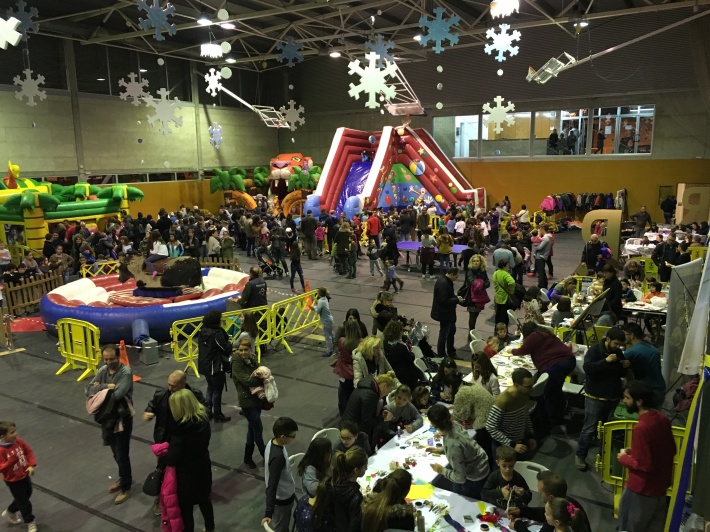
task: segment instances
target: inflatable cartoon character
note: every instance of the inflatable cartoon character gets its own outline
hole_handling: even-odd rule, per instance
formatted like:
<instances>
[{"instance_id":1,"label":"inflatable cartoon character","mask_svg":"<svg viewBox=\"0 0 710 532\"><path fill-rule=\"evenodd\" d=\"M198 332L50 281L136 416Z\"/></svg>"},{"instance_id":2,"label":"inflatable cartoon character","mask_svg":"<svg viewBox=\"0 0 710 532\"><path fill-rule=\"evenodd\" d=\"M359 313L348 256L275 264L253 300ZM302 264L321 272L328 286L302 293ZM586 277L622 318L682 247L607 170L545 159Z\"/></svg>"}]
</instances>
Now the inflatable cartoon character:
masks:
<instances>
[{"instance_id":1,"label":"inflatable cartoon character","mask_svg":"<svg viewBox=\"0 0 710 532\"><path fill-rule=\"evenodd\" d=\"M8 189L18 189L17 180L20 176L20 169L19 165L15 165L8 161L8 175L2 180Z\"/></svg>"},{"instance_id":2,"label":"inflatable cartoon character","mask_svg":"<svg viewBox=\"0 0 710 532\"><path fill-rule=\"evenodd\" d=\"M305 157L300 153L291 153L289 154L280 154L276 157L271 159L270 166L271 171L269 176L270 184L270 195L275 195L281 202L288 193L288 179L293 172L293 167L298 166L302 168L314 166L311 157Z\"/></svg>"}]
</instances>

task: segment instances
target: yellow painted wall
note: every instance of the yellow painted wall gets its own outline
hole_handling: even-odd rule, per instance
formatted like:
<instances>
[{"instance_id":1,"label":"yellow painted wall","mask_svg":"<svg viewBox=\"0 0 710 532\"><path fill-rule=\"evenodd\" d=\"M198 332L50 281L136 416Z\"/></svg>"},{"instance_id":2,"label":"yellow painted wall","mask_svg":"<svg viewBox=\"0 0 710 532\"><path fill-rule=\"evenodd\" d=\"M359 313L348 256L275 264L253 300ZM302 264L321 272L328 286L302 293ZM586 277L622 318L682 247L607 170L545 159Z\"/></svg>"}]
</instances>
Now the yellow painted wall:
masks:
<instances>
[{"instance_id":1,"label":"yellow painted wall","mask_svg":"<svg viewBox=\"0 0 710 532\"><path fill-rule=\"evenodd\" d=\"M223 197L222 193L210 194L209 189L209 180L197 180L195 181L185 181L158 183L138 183L130 185L142 190L145 195L142 201L130 203L131 212L134 217L139 211L145 215L152 214L155 219L161 207L169 212L178 210L181 204L191 207L197 205L214 213L218 212L219 205L223 203Z\"/></svg>"},{"instance_id":2,"label":"yellow painted wall","mask_svg":"<svg viewBox=\"0 0 710 532\"><path fill-rule=\"evenodd\" d=\"M664 221L659 205L659 186L674 186L680 183L710 183L710 159L684 160L635 160L610 160L596 161L592 160L528 161L455 161L456 165L474 187L485 187L490 205L501 201L507 194L515 212L524 202L531 212L538 210L541 202L547 195L565 192L579 193L590 192L615 194L617 190L624 188L628 190L628 214L636 213L642 205L646 205L654 220ZM581 211L577 211L579 220L585 214Z\"/></svg>"}]
</instances>

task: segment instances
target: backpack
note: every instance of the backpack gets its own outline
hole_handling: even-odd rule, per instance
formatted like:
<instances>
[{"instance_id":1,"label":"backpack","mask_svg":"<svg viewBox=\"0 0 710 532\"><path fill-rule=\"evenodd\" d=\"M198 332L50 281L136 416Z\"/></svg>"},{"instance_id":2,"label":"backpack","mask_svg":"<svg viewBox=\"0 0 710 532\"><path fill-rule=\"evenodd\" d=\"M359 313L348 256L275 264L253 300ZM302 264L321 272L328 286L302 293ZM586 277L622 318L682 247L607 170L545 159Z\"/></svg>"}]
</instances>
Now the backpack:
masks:
<instances>
[{"instance_id":1,"label":"backpack","mask_svg":"<svg viewBox=\"0 0 710 532\"><path fill-rule=\"evenodd\" d=\"M699 376L696 375L680 388L676 389L673 398L674 409L678 412L685 411L689 409L695 394L699 386Z\"/></svg>"}]
</instances>

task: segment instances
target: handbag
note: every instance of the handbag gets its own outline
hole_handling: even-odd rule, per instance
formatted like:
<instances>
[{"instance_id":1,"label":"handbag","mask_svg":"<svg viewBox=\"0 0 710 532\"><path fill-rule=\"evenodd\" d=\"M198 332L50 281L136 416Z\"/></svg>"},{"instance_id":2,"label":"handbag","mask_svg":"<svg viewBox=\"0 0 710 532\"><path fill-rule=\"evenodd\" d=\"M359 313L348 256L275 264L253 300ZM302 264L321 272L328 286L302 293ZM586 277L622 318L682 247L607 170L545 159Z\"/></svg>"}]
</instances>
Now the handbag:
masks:
<instances>
[{"instance_id":1,"label":"handbag","mask_svg":"<svg viewBox=\"0 0 710 532\"><path fill-rule=\"evenodd\" d=\"M463 306L469 306L471 302L471 284L465 284L458 290L457 295L463 298Z\"/></svg>"},{"instance_id":2,"label":"handbag","mask_svg":"<svg viewBox=\"0 0 710 532\"><path fill-rule=\"evenodd\" d=\"M508 300L508 304L512 307L510 308L518 309L521 307L524 295L525 295L525 288L516 282L513 294L509 295Z\"/></svg>"},{"instance_id":3,"label":"handbag","mask_svg":"<svg viewBox=\"0 0 710 532\"><path fill-rule=\"evenodd\" d=\"M154 471L150 472L146 478L143 484L143 492L147 495L152 497L156 497L160 495L161 488L163 480L164 472L164 468L157 467Z\"/></svg>"}]
</instances>

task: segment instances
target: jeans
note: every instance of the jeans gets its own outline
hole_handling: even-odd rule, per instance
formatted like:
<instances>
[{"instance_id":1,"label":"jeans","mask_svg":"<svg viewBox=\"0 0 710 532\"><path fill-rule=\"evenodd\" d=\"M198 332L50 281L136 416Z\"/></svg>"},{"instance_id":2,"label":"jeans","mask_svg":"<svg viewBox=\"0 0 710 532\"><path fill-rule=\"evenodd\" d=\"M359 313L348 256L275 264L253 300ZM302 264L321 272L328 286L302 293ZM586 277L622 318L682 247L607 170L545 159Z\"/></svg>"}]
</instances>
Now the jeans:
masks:
<instances>
[{"instance_id":1,"label":"jeans","mask_svg":"<svg viewBox=\"0 0 710 532\"><path fill-rule=\"evenodd\" d=\"M261 407L242 407L242 413L248 422L248 426L246 442L247 445L255 445L263 456L265 452L265 446L262 433L263 433L263 425L260 417L261 413Z\"/></svg>"},{"instance_id":2,"label":"jeans","mask_svg":"<svg viewBox=\"0 0 710 532\"><path fill-rule=\"evenodd\" d=\"M433 248L422 248L420 255L420 257L422 268L422 274L434 275L434 264L435 254Z\"/></svg>"},{"instance_id":3,"label":"jeans","mask_svg":"<svg viewBox=\"0 0 710 532\"><path fill-rule=\"evenodd\" d=\"M307 254L308 258L312 260L317 257L316 252L316 244L315 235L310 236L304 235L304 247Z\"/></svg>"},{"instance_id":4,"label":"jeans","mask_svg":"<svg viewBox=\"0 0 710 532\"><path fill-rule=\"evenodd\" d=\"M339 382L338 397L338 406L341 417L345 411L348 401L350 397L354 390L354 384L352 379L344 379Z\"/></svg>"},{"instance_id":5,"label":"jeans","mask_svg":"<svg viewBox=\"0 0 710 532\"><path fill-rule=\"evenodd\" d=\"M109 445L112 451L114 459L118 466L119 479L122 491L130 491L132 483L132 472L129 454L130 448L130 442L132 431L133 419L130 415L123 419L123 431L110 434L108 438Z\"/></svg>"},{"instance_id":6,"label":"jeans","mask_svg":"<svg viewBox=\"0 0 710 532\"><path fill-rule=\"evenodd\" d=\"M546 264L548 268L549 275L551 276L555 275L553 273L553 267L552 260L551 256L549 256L546 261Z\"/></svg>"},{"instance_id":7,"label":"jeans","mask_svg":"<svg viewBox=\"0 0 710 532\"><path fill-rule=\"evenodd\" d=\"M448 254L441 254L440 252L439 256L440 266L440 272L443 276L449 270L451 266L450 259L450 255Z\"/></svg>"},{"instance_id":8,"label":"jeans","mask_svg":"<svg viewBox=\"0 0 710 532\"><path fill-rule=\"evenodd\" d=\"M8 506L7 511L13 514L20 512L25 523L32 523L35 518L32 512L32 505L30 499L32 492L32 485L30 477L28 476L23 479L18 481L6 483L12 495L13 499L12 503Z\"/></svg>"},{"instance_id":9,"label":"jeans","mask_svg":"<svg viewBox=\"0 0 710 532\"><path fill-rule=\"evenodd\" d=\"M381 276L384 274L382 267L380 263L379 259L370 259L370 269L371 275L375 276L373 275L376 267Z\"/></svg>"},{"instance_id":10,"label":"jeans","mask_svg":"<svg viewBox=\"0 0 710 532\"><path fill-rule=\"evenodd\" d=\"M162 255L153 254L146 257L145 261L146 271L150 273L154 272L155 270L153 263L154 262L164 259L169 257Z\"/></svg>"},{"instance_id":11,"label":"jeans","mask_svg":"<svg viewBox=\"0 0 710 532\"><path fill-rule=\"evenodd\" d=\"M667 509L667 498L665 495L657 497L651 497L638 494L627 489L624 489L619 504L619 529L628 532L664 532Z\"/></svg>"},{"instance_id":12,"label":"jeans","mask_svg":"<svg viewBox=\"0 0 710 532\"><path fill-rule=\"evenodd\" d=\"M352 254L350 255L349 255L347 260L348 270L348 276L352 278L356 278L357 266L357 256Z\"/></svg>"},{"instance_id":13,"label":"jeans","mask_svg":"<svg viewBox=\"0 0 710 532\"><path fill-rule=\"evenodd\" d=\"M334 341L333 332L333 321L325 321L321 320L321 324L322 326L325 339L325 343L326 351L329 354L333 352Z\"/></svg>"},{"instance_id":14,"label":"jeans","mask_svg":"<svg viewBox=\"0 0 710 532\"><path fill-rule=\"evenodd\" d=\"M481 490L485 484L487 478L483 477L485 478L476 481L468 479L465 480L464 484L459 484L453 483L453 489L454 493L475 499L480 500Z\"/></svg>"},{"instance_id":15,"label":"jeans","mask_svg":"<svg viewBox=\"0 0 710 532\"><path fill-rule=\"evenodd\" d=\"M294 286L294 280L297 273L299 275L301 286L305 292L305 285L302 266L300 262L296 262L292 261L291 264L291 270L290 285L293 290Z\"/></svg>"},{"instance_id":16,"label":"jeans","mask_svg":"<svg viewBox=\"0 0 710 532\"><path fill-rule=\"evenodd\" d=\"M444 357L447 355L454 355L456 351L455 352L454 342L456 330L456 322L455 320L451 322L439 322L440 327L437 345L437 353L438 357Z\"/></svg>"},{"instance_id":17,"label":"jeans","mask_svg":"<svg viewBox=\"0 0 710 532\"><path fill-rule=\"evenodd\" d=\"M275 504L273 513L269 527L275 532L290 532L290 524L293 506L293 502L285 505Z\"/></svg>"},{"instance_id":18,"label":"jeans","mask_svg":"<svg viewBox=\"0 0 710 532\"><path fill-rule=\"evenodd\" d=\"M208 497L198 503L201 512L205 523L205 529L210 531L215 529L214 512L210 498ZM193 511L194 505L190 503L179 502L179 505L183 522L184 532L194 532L194 518Z\"/></svg>"},{"instance_id":19,"label":"jeans","mask_svg":"<svg viewBox=\"0 0 710 532\"><path fill-rule=\"evenodd\" d=\"M247 239L247 244L246 249L247 253L247 257L253 256L255 251L255 237L248 236Z\"/></svg>"},{"instance_id":20,"label":"jeans","mask_svg":"<svg viewBox=\"0 0 710 532\"><path fill-rule=\"evenodd\" d=\"M212 411L215 416L222 415L221 401L221 397L225 384L225 372L218 372L212 375L205 375L207 383L207 390L205 396L206 404L209 411Z\"/></svg>"},{"instance_id":21,"label":"jeans","mask_svg":"<svg viewBox=\"0 0 710 532\"><path fill-rule=\"evenodd\" d=\"M618 404L618 401L604 401L587 397L585 399L585 414L583 426L579 438L576 455L582 458L586 458L592 440L597 432L597 426L599 422L606 422L613 412Z\"/></svg>"},{"instance_id":22,"label":"jeans","mask_svg":"<svg viewBox=\"0 0 710 532\"><path fill-rule=\"evenodd\" d=\"M570 357L547 368L545 371L548 375L548 379L544 390L543 399L548 420L554 424L562 415L565 402L562 389L565 378L576 368L576 360L572 355Z\"/></svg>"},{"instance_id":23,"label":"jeans","mask_svg":"<svg viewBox=\"0 0 710 532\"><path fill-rule=\"evenodd\" d=\"M503 324L509 325L509 319L507 311L510 307L508 302L502 304L498 303L495 304L495 317L494 319L496 324L501 323L505 323Z\"/></svg>"},{"instance_id":24,"label":"jeans","mask_svg":"<svg viewBox=\"0 0 710 532\"><path fill-rule=\"evenodd\" d=\"M538 287L546 289L548 288L548 282L545 270L546 262L547 259L535 257L535 270L537 274L538 280Z\"/></svg>"}]
</instances>

